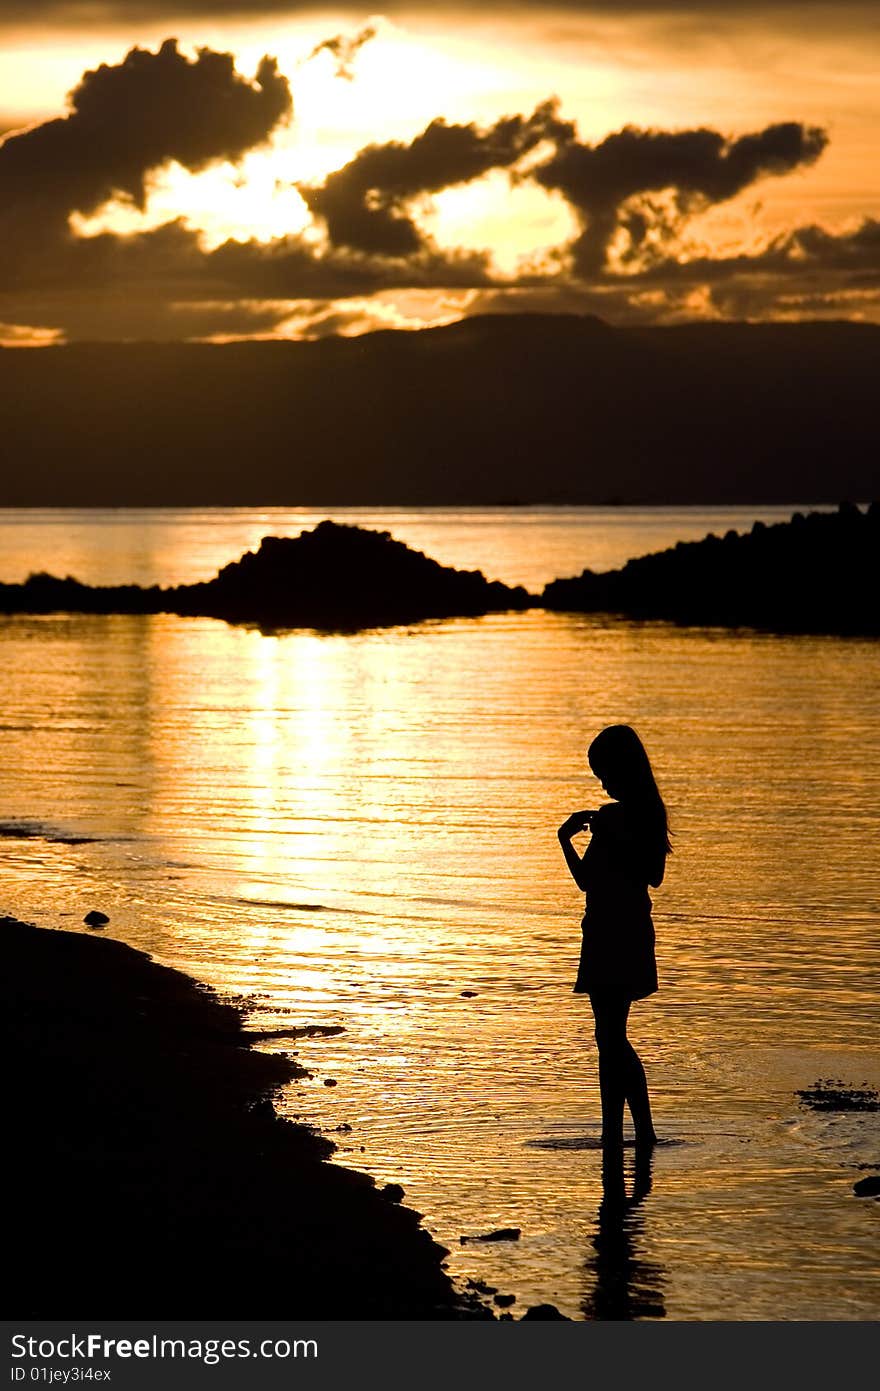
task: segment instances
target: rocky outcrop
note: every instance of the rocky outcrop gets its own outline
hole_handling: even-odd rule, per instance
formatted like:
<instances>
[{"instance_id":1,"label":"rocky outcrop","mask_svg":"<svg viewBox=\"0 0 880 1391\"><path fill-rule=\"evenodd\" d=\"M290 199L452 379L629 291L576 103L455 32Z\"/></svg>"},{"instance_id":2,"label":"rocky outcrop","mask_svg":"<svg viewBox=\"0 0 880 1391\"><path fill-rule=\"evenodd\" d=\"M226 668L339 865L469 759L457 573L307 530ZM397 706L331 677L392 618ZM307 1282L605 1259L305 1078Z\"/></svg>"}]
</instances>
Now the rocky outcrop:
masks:
<instances>
[{"instance_id":1,"label":"rocky outcrop","mask_svg":"<svg viewBox=\"0 0 880 1391\"><path fill-rule=\"evenodd\" d=\"M876 599L880 577L880 504L873 502L866 512L851 504L842 504L837 512L794 514L789 522L769 526L757 521L746 535L730 531L722 538L710 535L698 542L678 543L674 548L629 561L621 570L598 573L586 569L579 577L557 580L546 586L541 601L549 610L618 613L629 617L665 619L684 624L752 627L780 632L855 635L880 635L880 613Z\"/></svg>"},{"instance_id":2,"label":"rocky outcrop","mask_svg":"<svg viewBox=\"0 0 880 1391\"><path fill-rule=\"evenodd\" d=\"M170 613L213 617L270 628L304 627L347 630L414 623L425 619L472 616L529 606L535 600L522 588L489 581L478 571L462 571L441 564L383 532L325 521L295 538L265 537L258 549L225 566L210 582L172 587L88 586L70 577L61 579L45 574L33 575L22 585L0 585L0 612Z\"/></svg>"},{"instance_id":3,"label":"rocky outcrop","mask_svg":"<svg viewBox=\"0 0 880 1391\"><path fill-rule=\"evenodd\" d=\"M181 587L167 593L175 612L217 616L231 621L258 623L265 626L349 629L412 623L423 619L481 615L493 611L527 607L532 600L525 590L486 580L480 571L461 571L441 564L383 532L325 521L294 539L264 538L258 550L223 568L211 583Z\"/></svg>"},{"instance_id":4,"label":"rocky outcrop","mask_svg":"<svg viewBox=\"0 0 880 1391\"><path fill-rule=\"evenodd\" d=\"M790 521L768 526L758 520L745 535L732 531L629 561L622 569L599 573L586 569L577 577L552 581L538 599L523 588L488 581L480 571L462 571L443 565L383 532L327 521L293 539L265 537L257 550L224 567L210 582L173 587L93 586L40 573L18 585L0 584L0 612L161 613L212 617L274 630L303 627L347 631L537 607L570 612L601 612L703 626L748 627L781 632L850 635L880 635L880 612L874 599L880 583L880 503L866 509L843 503L837 512L794 513Z\"/></svg>"}]
</instances>

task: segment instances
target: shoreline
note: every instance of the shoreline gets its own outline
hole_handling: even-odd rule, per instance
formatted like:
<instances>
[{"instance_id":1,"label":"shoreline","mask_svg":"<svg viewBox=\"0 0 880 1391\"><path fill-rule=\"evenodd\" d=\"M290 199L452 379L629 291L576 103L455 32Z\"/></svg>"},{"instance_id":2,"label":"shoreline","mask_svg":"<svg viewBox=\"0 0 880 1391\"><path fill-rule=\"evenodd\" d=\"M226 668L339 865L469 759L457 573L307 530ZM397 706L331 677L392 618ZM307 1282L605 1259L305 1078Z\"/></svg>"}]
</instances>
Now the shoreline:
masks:
<instances>
[{"instance_id":1,"label":"shoreline","mask_svg":"<svg viewBox=\"0 0 880 1391\"><path fill-rule=\"evenodd\" d=\"M292 1059L255 1051L243 1024L245 1010L188 977L117 941L2 919L3 1016L14 1066L11 1081L12 1165L9 1245L15 1317L211 1318L490 1319L491 1310L456 1290L442 1265L447 1254L420 1225L420 1216L377 1188L368 1175L325 1162L336 1146L307 1127L277 1117L270 1098L279 1086L304 1072Z\"/></svg>"}]
</instances>

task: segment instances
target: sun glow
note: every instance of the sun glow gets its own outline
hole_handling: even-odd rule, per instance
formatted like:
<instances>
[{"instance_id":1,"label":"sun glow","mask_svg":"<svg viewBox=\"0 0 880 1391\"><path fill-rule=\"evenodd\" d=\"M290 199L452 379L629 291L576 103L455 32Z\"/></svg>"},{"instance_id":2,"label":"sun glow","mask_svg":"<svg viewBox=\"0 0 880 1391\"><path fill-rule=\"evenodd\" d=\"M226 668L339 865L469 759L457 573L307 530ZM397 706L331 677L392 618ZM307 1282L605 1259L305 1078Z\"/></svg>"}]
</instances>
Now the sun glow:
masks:
<instances>
[{"instance_id":1,"label":"sun glow","mask_svg":"<svg viewBox=\"0 0 880 1391\"><path fill-rule=\"evenodd\" d=\"M77 236L92 236L105 232L124 234L143 232L178 218L201 232L201 244L209 250L230 239L265 241L302 232L310 224L310 215L295 185L296 152L284 147L250 151L239 164L222 163L193 174L176 163L167 165L151 178L146 207L142 211L129 201L113 200L88 218L74 213L70 223Z\"/></svg>"},{"instance_id":2,"label":"sun glow","mask_svg":"<svg viewBox=\"0 0 880 1391\"><path fill-rule=\"evenodd\" d=\"M291 125L276 132L270 145L252 151L237 165L216 165L194 174L172 164L153 174L147 208L142 212L120 199L73 223L77 234L142 231L177 217L201 231L207 248L231 238L265 240L305 231L310 220L295 184L320 181L368 144L410 140L434 119L488 124L557 94L585 140L598 139L625 124L676 124L670 101L678 97L682 72L687 72L690 93L696 80L704 118L729 126L733 100L739 122L788 113L784 100L777 110L742 111L740 79L720 50L692 52L685 45L677 63L657 66L657 37L628 30L609 49L609 34L573 28L569 43L541 28L528 48L512 33L491 43L479 26L467 32L446 22L405 28L384 18L370 21L376 33L359 47L344 73L330 51L319 51L331 33L347 26L336 17L320 16L292 24L262 23L181 25L181 47L191 53L204 43L234 51L239 72L253 73L265 53L274 54L291 85L295 109ZM520 258L570 238L574 220L560 202L555 208L535 190L509 190L505 178L492 176L476 186L444 190L429 213L429 229L439 242L478 249L491 244L501 273L513 273ZM85 68L120 60L130 43L111 35L37 46L32 41L10 45L0 56L0 78L8 120L23 123L63 112L63 93L75 85ZM791 200L804 201L803 178L766 189L768 222L789 221ZM821 181L853 174L833 152L819 170ZM147 47L159 42L159 32L139 39Z\"/></svg>"},{"instance_id":3,"label":"sun glow","mask_svg":"<svg viewBox=\"0 0 880 1391\"><path fill-rule=\"evenodd\" d=\"M249 41L236 49L237 68L246 73L255 70L264 51L272 51L290 81L294 97L293 122L277 130L269 144L251 151L237 163L216 164L194 173L172 162L150 176L146 208L140 209L126 199L114 199L89 217L74 213L70 224L78 236L140 233L177 218L201 233L201 244L209 250L229 239L263 241L306 232L312 222L296 184L317 183L352 159L366 144L411 139L440 115L448 121L496 121L500 111L521 107L521 93L506 90L510 72L486 60L485 51L448 40L437 48L382 20L377 35L357 53L350 78L340 77L330 53L311 54L327 24ZM574 220L561 201L536 188L514 187L499 173L466 188L453 188L423 203L423 225L442 244L477 249L492 245L496 267L512 274L523 256L538 251L573 232Z\"/></svg>"},{"instance_id":4,"label":"sun glow","mask_svg":"<svg viewBox=\"0 0 880 1391\"><path fill-rule=\"evenodd\" d=\"M580 143L595 146L627 128L672 133L708 128L730 138L780 122L806 123L831 132L828 151L780 177L756 176L738 194L699 211L655 217L636 199L635 212L647 215L647 230L631 238L638 216L612 239L606 268L634 294L637 277L665 263L761 257L774 238L813 225L853 240L862 220L878 217L877 164L871 161L878 69L874 50L845 32L824 46L818 31L793 34L756 17L704 26L686 19L586 18L577 15L456 13L445 9L392 21L362 13L311 13L293 20L193 17L178 25L159 18L137 24L37 32L35 23L5 28L0 57L0 137L48 122L47 147L66 151L65 96L101 65L119 66L135 46L156 56L171 32L190 63L205 49L232 55L238 75L252 80L265 54L274 56L289 85L294 109L288 123L258 126L266 141L234 161L210 163L195 171L173 162L146 164L147 195L140 209L121 192L86 216L75 203L92 208L89 191L76 188L63 209L74 237L133 236L176 221L195 235L167 241L188 250L159 291L67 285L24 301L14 272L0 326L0 342L36 345L85 334L132 336L316 336L424 323L405 296L424 281L432 255L448 256L449 284L428 289L428 322L448 321L447 294L470 282L479 255L502 295L562 294L575 308L584 271L569 249L588 221L587 206L525 178L529 165L554 157L553 145L537 145L513 167L484 172L453 163L450 184L426 163L425 178L373 190L338 181L349 215L387 197L390 217L409 218L416 230L412 266L395 263L394 240L348 241L342 216L329 230L300 194L375 145L407 147L434 122L477 127L477 142L507 117L525 119L555 97L560 118L573 124ZM268 303L236 315L233 304L254 293L252 280L209 281L202 310L193 310L209 252L230 241L256 244L227 264L261 259L260 248L288 237L302 241L289 262L327 259L326 276L283 279L277 319ZM161 239L118 259L122 277L150 261ZM869 256L868 232L840 255ZM841 295L847 274L831 267L829 287ZM372 169L393 168L395 155L381 148ZM206 157L246 146L219 140ZM411 154L415 169L437 130ZM100 195L126 180L111 170ZM608 294L608 284L589 286L593 300ZM171 143L160 148L180 154L188 146ZM81 264L92 264L92 253L78 249ZM32 160L41 138L26 145Z\"/></svg>"},{"instance_id":5,"label":"sun glow","mask_svg":"<svg viewBox=\"0 0 880 1391\"><path fill-rule=\"evenodd\" d=\"M524 269L524 262L537 259L541 254L570 240L578 233L577 220L561 196L549 193L533 184L512 182L505 172L496 170L471 184L447 189L433 198L431 209L422 223L441 244L477 251L490 246L493 265L503 275L512 275Z\"/></svg>"}]
</instances>

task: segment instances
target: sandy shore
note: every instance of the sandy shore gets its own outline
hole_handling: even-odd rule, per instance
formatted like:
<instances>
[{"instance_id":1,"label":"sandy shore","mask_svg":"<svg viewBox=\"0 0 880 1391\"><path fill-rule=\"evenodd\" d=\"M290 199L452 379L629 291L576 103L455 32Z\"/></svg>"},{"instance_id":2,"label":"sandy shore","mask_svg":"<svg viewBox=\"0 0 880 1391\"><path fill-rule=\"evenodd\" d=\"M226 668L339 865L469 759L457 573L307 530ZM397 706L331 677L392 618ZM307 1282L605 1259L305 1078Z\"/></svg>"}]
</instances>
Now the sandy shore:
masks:
<instances>
[{"instance_id":1,"label":"sandy shore","mask_svg":"<svg viewBox=\"0 0 880 1391\"><path fill-rule=\"evenodd\" d=\"M0 918L3 965L3 1015L13 1064L9 1105L8 1245L13 1317L245 1317L396 1319L491 1317L456 1293L442 1266L445 1253L419 1225L419 1216L380 1193L368 1176L325 1163L333 1144L305 1128L277 1118L270 1100L274 1090L298 1071L292 1060L253 1051L242 1029L243 1012L193 981L119 942L32 926Z\"/></svg>"}]
</instances>

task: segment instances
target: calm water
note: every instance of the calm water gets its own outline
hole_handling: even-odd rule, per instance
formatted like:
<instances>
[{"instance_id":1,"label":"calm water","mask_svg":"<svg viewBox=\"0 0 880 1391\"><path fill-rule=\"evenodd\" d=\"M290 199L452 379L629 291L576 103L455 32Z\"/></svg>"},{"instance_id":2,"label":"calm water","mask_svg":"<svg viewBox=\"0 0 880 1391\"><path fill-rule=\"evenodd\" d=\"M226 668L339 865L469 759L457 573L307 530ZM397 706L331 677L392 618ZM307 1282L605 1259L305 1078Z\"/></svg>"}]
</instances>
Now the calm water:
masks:
<instances>
[{"instance_id":1,"label":"calm water","mask_svg":"<svg viewBox=\"0 0 880 1391\"><path fill-rule=\"evenodd\" d=\"M222 988L254 997L254 1028L341 1023L345 1033L296 1045L314 1077L287 1089L283 1108L335 1133L340 1160L402 1184L462 1278L477 1277L526 1304L550 1301L571 1316L868 1319L880 1313L879 1204L854 1198L851 1184L880 1159L878 1116L807 1113L794 1094L823 1076L880 1086L877 933L880 778L880 646L866 641L756 636L531 612L337 637L296 632L270 637L201 619L67 616L0 618L0 656L7 679L0 729L1 909L45 924L76 927L91 906L111 913L110 932ZM599 1102L588 1003L570 994L579 944L580 896L566 875L554 830L568 810L602 800L581 763L585 742L605 722L636 722L654 757L677 832L667 880L655 899L661 993L634 1007L632 1031L648 1068L660 1134L650 1191L622 1224L600 1224ZM666 525L687 536L749 523L753 514L650 515L623 510L369 515L442 559L532 583L648 550ZM66 568L84 578L184 578L208 572L263 534L265 514L152 514L144 527L125 514L76 514L66 542L62 513L3 515L3 572ZM517 1244L460 1245L460 1235L520 1226Z\"/></svg>"}]
</instances>

